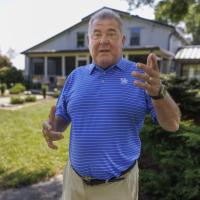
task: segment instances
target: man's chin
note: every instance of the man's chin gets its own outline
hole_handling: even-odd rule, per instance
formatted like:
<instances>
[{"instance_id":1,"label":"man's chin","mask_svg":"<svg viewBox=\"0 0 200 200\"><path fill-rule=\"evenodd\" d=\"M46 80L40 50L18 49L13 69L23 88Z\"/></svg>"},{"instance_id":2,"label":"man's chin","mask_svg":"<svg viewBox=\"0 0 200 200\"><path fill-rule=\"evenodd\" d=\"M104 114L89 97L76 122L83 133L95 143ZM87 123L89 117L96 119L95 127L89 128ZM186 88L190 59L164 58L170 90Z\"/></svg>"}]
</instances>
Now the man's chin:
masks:
<instances>
[{"instance_id":1,"label":"man's chin","mask_svg":"<svg viewBox=\"0 0 200 200\"><path fill-rule=\"evenodd\" d=\"M103 58L100 60L99 61L97 64L103 67L108 67L114 64L115 64L113 60L111 59L105 58Z\"/></svg>"}]
</instances>

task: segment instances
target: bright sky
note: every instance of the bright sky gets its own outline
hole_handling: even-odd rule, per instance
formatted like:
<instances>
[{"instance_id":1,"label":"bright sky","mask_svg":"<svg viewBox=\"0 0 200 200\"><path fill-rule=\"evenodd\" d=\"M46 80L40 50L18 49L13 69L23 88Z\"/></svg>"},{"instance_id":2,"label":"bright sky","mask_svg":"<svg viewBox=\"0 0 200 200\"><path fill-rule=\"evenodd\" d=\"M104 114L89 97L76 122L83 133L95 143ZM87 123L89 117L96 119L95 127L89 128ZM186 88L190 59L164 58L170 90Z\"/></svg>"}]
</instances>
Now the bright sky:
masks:
<instances>
[{"instance_id":1,"label":"bright sky","mask_svg":"<svg viewBox=\"0 0 200 200\"><path fill-rule=\"evenodd\" d=\"M0 52L3 54L7 54L8 50L11 48L15 50L16 54L15 58L12 59L13 64L19 69L24 69L24 56L19 53L45 40L70 27L80 21L84 17L101 8L105 6L116 9L124 11L128 11L128 3L124 0L71 0L73 1L67 0L0 0L0 18L1 22L0 29ZM153 9L146 7L142 7L144 8L132 11L132 14L141 16L145 18L152 19L154 18Z\"/></svg>"}]
</instances>

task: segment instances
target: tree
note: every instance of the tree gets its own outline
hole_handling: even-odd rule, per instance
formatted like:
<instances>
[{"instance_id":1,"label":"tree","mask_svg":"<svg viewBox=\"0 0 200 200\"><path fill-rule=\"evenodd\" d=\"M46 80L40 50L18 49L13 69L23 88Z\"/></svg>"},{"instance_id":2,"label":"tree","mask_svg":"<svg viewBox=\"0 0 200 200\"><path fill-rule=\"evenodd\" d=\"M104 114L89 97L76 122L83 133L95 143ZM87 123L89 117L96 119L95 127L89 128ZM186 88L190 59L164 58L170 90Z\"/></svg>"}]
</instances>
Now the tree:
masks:
<instances>
[{"instance_id":1,"label":"tree","mask_svg":"<svg viewBox=\"0 0 200 200\"><path fill-rule=\"evenodd\" d=\"M187 30L186 29L187 33L192 33L193 37L193 44L200 44L200 0L161 0L163 1L157 0L126 0L129 6L129 9L133 7L139 7L143 5L149 5L155 8L155 18L160 21L171 24L176 25L183 21L185 22Z\"/></svg>"},{"instance_id":2,"label":"tree","mask_svg":"<svg viewBox=\"0 0 200 200\"><path fill-rule=\"evenodd\" d=\"M12 63L9 57L5 55L1 55L0 53L0 69L4 67L12 67Z\"/></svg>"},{"instance_id":3,"label":"tree","mask_svg":"<svg viewBox=\"0 0 200 200\"><path fill-rule=\"evenodd\" d=\"M9 88L12 84L19 83L23 83L24 81L24 79L22 71L17 69L14 67L4 67L0 68L0 83L6 83Z\"/></svg>"},{"instance_id":4,"label":"tree","mask_svg":"<svg viewBox=\"0 0 200 200\"><path fill-rule=\"evenodd\" d=\"M142 5L149 5L153 6L154 0L126 0L128 4L129 8L128 10L131 11L133 8L134 7L138 8L139 7Z\"/></svg>"},{"instance_id":5,"label":"tree","mask_svg":"<svg viewBox=\"0 0 200 200\"><path fill-rule=\"evenodd\" d=\"M155 13L156 19L164 22L171 23L175 25L179 23L180 21L184 21L186 25L187 29L187 33L192 33L193 35L193 44L200 44L200 1L198 0L172 0L174 1L168 0L164 0L166 1L161 1L156 5L155 9Z\"/></svg>"}]
</instances>

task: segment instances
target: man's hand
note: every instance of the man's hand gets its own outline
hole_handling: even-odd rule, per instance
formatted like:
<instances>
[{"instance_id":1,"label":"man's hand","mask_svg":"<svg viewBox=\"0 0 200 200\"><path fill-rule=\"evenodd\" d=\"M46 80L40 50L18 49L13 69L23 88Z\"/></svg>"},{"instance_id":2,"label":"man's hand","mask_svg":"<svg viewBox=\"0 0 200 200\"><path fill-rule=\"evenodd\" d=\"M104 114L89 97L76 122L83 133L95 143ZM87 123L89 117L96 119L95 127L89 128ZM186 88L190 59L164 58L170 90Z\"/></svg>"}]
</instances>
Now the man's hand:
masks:
<instances>
[{"instance_id":1,"label":"man's hand","mask_svg":"<svg viewBox=\"0 0 200 200\"><path fill-rule=\"evenodd\" d=\"M42 132L45 139L49 147L53 149L57 149L57 147L53 142L53 141L57 141L65 138L64 137L61 133L62 132L59 132L55 131L55 125L56 121L55 116L55 106L52 106L49 116L49 119L48 120L44 122L42 128L43 126Z\"/></svg>"},{"instance_id":2,"label":"man's hand","mask_svg":"<svg viewBox=\"0 0 200 200\"><path fill-rule=\"evenodd\" d=\"M149 53L147 60L147 64L137 63L137 67L143 70L144 70L144 74L139 73L134 71L132 74L133 76L140 79L144 81L144 82L136 80L135 82L134 80L134 84L139 87L145 89L150 96L156 96L160 93L159 92L161 85L160 74L158 65L155 54L151 53L150 55Z\"/></svg>"}]
</instances>

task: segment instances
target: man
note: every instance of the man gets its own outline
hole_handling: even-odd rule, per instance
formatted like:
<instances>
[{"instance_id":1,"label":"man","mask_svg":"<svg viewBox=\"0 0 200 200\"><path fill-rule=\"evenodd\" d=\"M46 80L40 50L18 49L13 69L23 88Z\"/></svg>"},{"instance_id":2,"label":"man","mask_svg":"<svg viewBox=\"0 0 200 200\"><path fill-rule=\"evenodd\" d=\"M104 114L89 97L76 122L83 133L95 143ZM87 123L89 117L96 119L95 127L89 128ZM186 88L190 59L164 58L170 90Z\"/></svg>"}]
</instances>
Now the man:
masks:
<instances>
[{"instance_id":1,"label":"man","mask_svg":"<svg viewBox=\"0 0 200 200\"><path fill-rule=\"evenodd\" d=\"M61 133L71 124L69 156L69 161L65 169L62 200L138 200L138 169L137 160L140 155L141 144L139 136L144 120L146 114L150 113L153 120L158 122L163 129L170 131L174 131L178 130L180 120L178 107L167 92L165 87L161 83L159 70L155 54L150 54L147 59L147 65L141 63L135 64L135 63L122 58L122 50L125 40L122 28L122 23L120 17L112 11L105 9L91 17L89 24L88 33L89 49L93 60L92 64L77 68L70 74L66 81L56 106L51 109L49 120L43 123L43 133L49 147L55 149L57 148L53 142L64 138Z\"/></svg>"}]
</instances>

